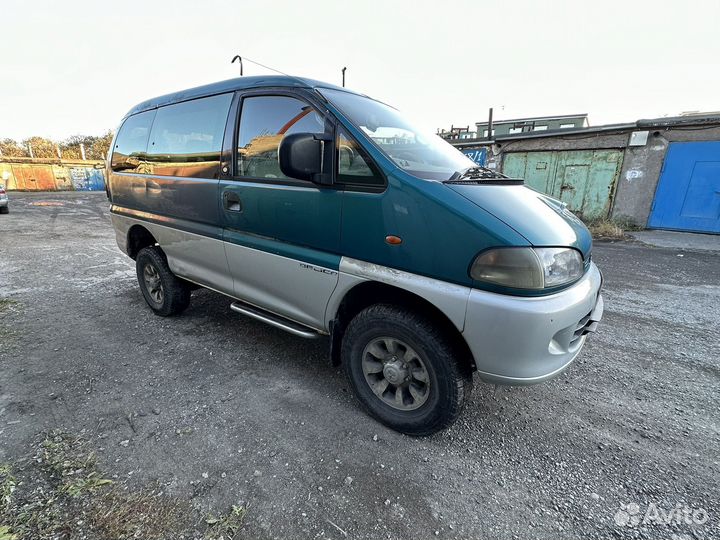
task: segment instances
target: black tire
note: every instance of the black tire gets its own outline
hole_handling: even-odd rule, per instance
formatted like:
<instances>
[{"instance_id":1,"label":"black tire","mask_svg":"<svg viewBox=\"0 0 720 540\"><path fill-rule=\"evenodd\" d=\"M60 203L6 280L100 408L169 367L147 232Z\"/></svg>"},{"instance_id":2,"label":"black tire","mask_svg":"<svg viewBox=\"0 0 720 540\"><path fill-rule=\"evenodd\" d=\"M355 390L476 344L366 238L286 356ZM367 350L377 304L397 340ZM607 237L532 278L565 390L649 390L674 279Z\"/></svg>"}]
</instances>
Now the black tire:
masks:
<instances>
[{"instance_id":1,"label":"black tire","mask_svg":"<svg viewBox=\"0 0 720 540\"><path fill-rule=\"evenodd\" d=\"M9 207L7 206L2 206L4 207L0 207L0 214L8 214L9 212Z\"/></svg>"},{"instance_id":2,"label":"black tire","mask_svg":"<svg viewBox=\"0 0 720 540\"><path fill-rule=\"evenodd\" d=\"M168 265L165 255L157 245L141 249L136 258L136 273L140 289L148 305L158 316L171 316L181 314L189 305L191 292L188 284L173 274ZM156 277L159 289L151 286L146 279L146 272Z\"/></svg>"},{"instance_id":3,"label":"black tire","mask_svg":"<svg viewBox=\"0 0 720 540\"><path fill-rule=\"evenodd\" d=\"M472 372L460 363L457 350L437 325L427 318L410 309L388 304L376 304L360 312L349 324L343 337L341 354L346 374L357 398L370 415L392 429L412 436L423 436L430 435L448 427L457 419L472 389ZM422 377L429 381L429 385L415 381L414 376L406 375L416 370L405 370L406 378L396 386L389 383L382 398L375 394L367 377L386 378L385 369L380 373L366 375L363 365L364 356L373 363L375 356L366 356L375 343L386 343L386 336L396 340L392 348L398 353L379 363L384 365L400 356L402 364L411 350L421 363L419 368L426 370ZM425 401L412 410L399 410L397 402L391 407L386 400L395 398L398 386L416 384L423 386ZM416 406L413 402L408 406L403 400L415 401L408 390L400 389L401 407ZM381 381L375 384L376 390L385 383Z\"/></svg>"}]
</instances>

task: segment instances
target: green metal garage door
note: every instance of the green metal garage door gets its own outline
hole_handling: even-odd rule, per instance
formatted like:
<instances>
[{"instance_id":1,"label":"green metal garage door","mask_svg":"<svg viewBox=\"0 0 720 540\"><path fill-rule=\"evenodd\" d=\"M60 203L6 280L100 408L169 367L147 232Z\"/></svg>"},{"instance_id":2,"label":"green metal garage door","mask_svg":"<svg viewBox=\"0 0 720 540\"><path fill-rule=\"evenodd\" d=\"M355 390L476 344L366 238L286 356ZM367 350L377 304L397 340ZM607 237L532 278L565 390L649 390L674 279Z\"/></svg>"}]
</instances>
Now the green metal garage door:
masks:
<instances>
[{"instance_id":1,"label":"green metal garage door","mask_svg":"<svg viewBox=\"0 0 720 540\"><path fill-rule=\"evenodd\" d=\"M579 151L523 152L505 154L503 158L503 173L511 177L524 178L527 185L567 203L570 210L585 219L605 218L609 215L612 198L622 162L622 152L617 150L584 150Z\"/></svg>"}]
</instances>

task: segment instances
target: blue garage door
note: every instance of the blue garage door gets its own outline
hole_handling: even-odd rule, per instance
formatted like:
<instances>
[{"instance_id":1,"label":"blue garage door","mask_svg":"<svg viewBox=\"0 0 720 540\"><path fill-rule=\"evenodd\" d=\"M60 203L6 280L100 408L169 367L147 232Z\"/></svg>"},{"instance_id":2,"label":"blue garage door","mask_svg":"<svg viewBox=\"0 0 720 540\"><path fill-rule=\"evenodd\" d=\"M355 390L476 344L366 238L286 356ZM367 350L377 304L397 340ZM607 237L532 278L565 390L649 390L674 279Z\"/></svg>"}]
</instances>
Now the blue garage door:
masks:
<instances>
[{"instance_id":1,"label":"blue garage door","mask_svg":"<svg viewBox=\"0 0 720 540\"><path fill-rule=\"evenodd\" d=\"M78 167L70 169L70 175L73 186L76 191L101 191L105 189L105 182L103 172L102 170L88 167Z\"/></svg>"},{"instance_id":2,"label":"blue garage door","mask_svg":"<svg viewBox=\"0 0 720 540\"><path fill-rule=\"evenodd\" d=\"M720 233L720 141L709 142L671 143L665 159L648 225L652 228L672 229L699 232Z\"/></svg>"}]
</instances>

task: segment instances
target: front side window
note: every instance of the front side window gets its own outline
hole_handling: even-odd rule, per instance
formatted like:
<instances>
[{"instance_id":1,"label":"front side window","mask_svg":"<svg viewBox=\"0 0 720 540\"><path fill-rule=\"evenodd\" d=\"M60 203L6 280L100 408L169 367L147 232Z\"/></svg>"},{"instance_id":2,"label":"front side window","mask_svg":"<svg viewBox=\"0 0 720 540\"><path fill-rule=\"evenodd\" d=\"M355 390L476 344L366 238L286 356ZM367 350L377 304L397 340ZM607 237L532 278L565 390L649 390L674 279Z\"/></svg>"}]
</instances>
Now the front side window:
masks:
<instances>
[{"instance_id":1,"label":"front side window","mask_svg":"<svg viewBox=\"0 0 720 540\"><path fill-rule=\"evenodd\" d=\"M323 117L304 101L288 96L256 96L243 99L238 134L237 163L236 171L239 176L272 179L288 179L280 170L278 158L278 147L285 134L300 133L325 134L325 123Z\"/></svg>"},{"instance_id":2,"label":"front side window","mask_svg":"<svg viewBox=\"0 0 720 540\"><path fill-rule=\"evenodd\" d=\"M384 179L378 172L363 149L350 137L342 127L338 127L336 147L337 157L337 179L340 183L356 185L369 185L376 186L384 184Z\"/></svg>"},{"instance_id":3,"label":"front side window","mask_svg":"<svg viewBox=\"0 0 720 540\"><path fill-rule=\"evenodd\" d=\"M122 125L116 138L111 160L111 169L116 172L134 172L139 173L144 172L146 152L150 130L155 114L154 110L141 113L128 117Z\"/></svg>"},{"instance_id":4,"label":"front side window","mask_svg":"<svg viewBox=\"0 0 720 540\"><path fill-rule=\"evenodd\" d=\"M364 96L340 90L322 88L320 92L360 129L398 166L410 173L421 178L444 181L454 177L476 165L451 145L433 132L419 128L408 120L398 111L393 108Z\"/></svg>"},{"instance_id":5,"label":"front side window","mask_svg":"<svg viewBox=\"0 0 720 540\"><path fill-rule=\"evenodd\" d=\"M151 131L147 154L151 174L165 176L212 178L218 178L221 153L224 131L233 94L223 94L179 103L159 108Z\"/></svg>"}]
</instances>

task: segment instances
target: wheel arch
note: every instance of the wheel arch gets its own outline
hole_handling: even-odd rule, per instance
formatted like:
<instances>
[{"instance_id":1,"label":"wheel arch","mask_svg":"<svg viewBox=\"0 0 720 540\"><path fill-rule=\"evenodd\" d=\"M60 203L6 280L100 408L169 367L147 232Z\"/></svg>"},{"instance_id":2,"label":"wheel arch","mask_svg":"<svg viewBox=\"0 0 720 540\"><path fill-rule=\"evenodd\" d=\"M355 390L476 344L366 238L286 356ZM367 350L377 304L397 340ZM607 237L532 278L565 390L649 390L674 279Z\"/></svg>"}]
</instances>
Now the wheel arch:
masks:
<instances>
[{"instance_id":1,"label":"wheel arch","mask_svg":"<svg viewBox=\"0 0 720 540\"><path fill-rule=\"evenodd\" d=\"M135 260L139 251L146 247L152 246L158 244L158 242L150 231L142 225L133 224L128 231L126 243L128 256Z\"/></svg>"},{"instance_id":2,"label":"wheel arch","mask_svg":"<svg viewBox=\"0 0 720 540\"><path fill-rule=\"evenodd\" d=\"M376 281L368 280L356 284L345 293L336 310L330 322L331 346L331 359L334 366L341 364L340 353L342 338L349 323L354 317L364 309L375 304L391 304L410 308L421 313L438 325L456 351L459 360L463 366L471 372L476 370L474 358L460 330L443 311L422 296L403 288Z\"/></svg>"}]
</instances>

